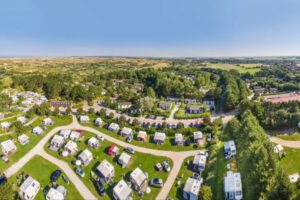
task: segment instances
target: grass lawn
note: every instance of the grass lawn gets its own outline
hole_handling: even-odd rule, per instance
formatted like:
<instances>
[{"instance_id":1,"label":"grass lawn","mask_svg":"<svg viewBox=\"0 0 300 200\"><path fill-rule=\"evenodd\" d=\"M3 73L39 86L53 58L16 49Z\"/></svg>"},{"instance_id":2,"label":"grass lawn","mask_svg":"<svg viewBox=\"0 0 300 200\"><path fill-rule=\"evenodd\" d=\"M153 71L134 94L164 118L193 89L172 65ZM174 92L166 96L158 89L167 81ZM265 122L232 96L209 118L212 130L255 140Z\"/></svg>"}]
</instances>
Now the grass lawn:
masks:
<instances>
[{"instance_id":1,"label":"grass lawn","mask_svg":"<svg viewBox=\"0 0 300 200\"><path fill-rule=\"evenodd\" d=\"M293 133L295 134L287 135L276 135L276 137L277 137L284 140L295 141L299 141L300 139L300 133Z\"/></svg>"},{"instance_id":2,"label":"grass lawn","mask_svg":"<svg viewBox=\"0 0 300 200\"><path fill-rule=\"evenodd\" d=\"M11 155L8 156L10 162L6 163L4 163L1 159L0 162L0 172L4 171L13 164L17 161L33 148L48 132L57 126L66 125L71 123L72 121L72 117L70 116L65 116L63 117L52 117L55 123L55 125L49 126L47 130L41 135L36 135L31 133L32 128L41 124L43 118L41 118L41 117L32 124L30 126L26 127L24 133L28 136L30 137L30 142L24 146L20 144L17 140L17 134L13 134L0 137L0 142L10 139L12 139L17 147L17 151ZM2 152L1 149L0 152Z\"/></svg>"},{"instance_id":3,"label":"grass lawn","mask_svg":"<svg viewBox=\"0 0 300 200\"><path fill-rule=\"evenodd\" d=\"M163 179L165 181L169 173L163 172L159 172L155 170L154 165L158 162L162 162L168 158L144 154L137 152L132 156L133 160L132 164L127 168L122 168L117 162L118 156L112 157L107 154L107 149L112 143L105 141L101 142L100 148L96 149L91 148L86 145L87 141L90 137L95 136L94 134L88 132L84 132L84 137L81 141L77 142L79 151L81 151L87 148L93 153L94 159L88 166L84 167L85 177L81 179L89 189L93 192L95 196L100 197L95 188L92 181L90 179L90 173L91 171L95 172L95 168L105 159L114 165L116 173L114 180L114 184L110 185L105 184L105 186L107 193L106 197L101 197L101 199L113 199L112 194L113 186L123 178L127 181L129 181L129 175L136 167L140 167L143 171L148 173L149 179L158 177ZM72 161L76 160L76 156L62 157L58 153L48 149L47 144L44 148L48 153L60 159L65 161L69 164L71 168L75 169L76 167L72 165ZM160 189L156 188L151 188L151 193L144 195L143 199L153 199L157 196ZM136 192L134 192L134 199L138 199L138 196ZM123 148L120 147L120 153L123 152Z\"/></svg>"},{"instance_id":4,"label":"grass lawn","mask_svg":"<svg viewBox=\"0 0 300 200\"><path fill-rule=\"evenodd\" d=\"M237 70L241 73L245 73L250 72L248 73L253 74L259 71L260 71L259 65L260 67L261 65L260 63L254 64L240 64L239 66L235 64L218 63L214 64L210 63L212 64L205 64L207 65L203 67L205 68L209 68L218 69L229 70L233 69Z\"/></svg>"},{"instance_id":5,"label":"grass lawn","mask_svg":"<svg viewBox=\"0 0 300 200\"><path fill-rule=\"evenodd\" d=\"M300 149L295 149L284 147L284 151L286 152L286 156L281 159L280 162L283 168L288 174L299 173L300 173Z\"/></svg>"},{"instance_id":6,"label":"grass lawn","mask_svg":"<svg viewBox=\"0 0 300 200\"><path fill-rule=\"evenodd\" d=\"M179 146L173 145L174 141L174 137L172 136L168 136L164 145L158 145L151 142L154 136L153 134L148 134L148 142L141 142L137 140L136 139L137 134L135 131L134 135L134 139L132 140L131 144L142 147L156 149L161 150L180 151L194 150L198 149L202 149L205 147L198 147L193 145L195 144L192 143L188 146ZM93 125L93 121L94 121L96 117L94 115L90 115L90 122L82 125L87 126L89 126L105 134L123 141L126 139L117 133L109 131L106 129L102 127L97 127ZM101 125L104 126L104 125L105 124Z\"/></svg>"},{"instance_id":7,"label":"grass lawn","mask_svg":"<svg viewBox=\"0 0 300 200\"><path fill-rule=\"evenodd\" d=\"M168 196L169 197L172 199L183 199L183 194L182 190L186 181L188 177L192 177L193 172L188 168L188 161L191 162L193 162L193 156L192 156L185 159L178 174L178 176L171 189Z\"/></svg>"},{"instance_id":8,"label":"grass lawn","mask_svg":"<svg viewBox=\"0 0 300 200\"><path fill-rule=\"evenodd\" d=\"M201 118L207 115L210 115L210 112L206 112L198 114L187 114L186 111L186 106L182 106L182 104L176 113L175 112L174 118L177 119L192 119Z\"/></svg>"},{"instance_id":9,"label":"grass lawn","mask_svg":"<svg viewBox=\"0 0 300 200\"><path fill-rule=\"evenodd\" d=\"M44 195L43 191L48 189L51 185L51 183L50 178L52 173L59 168L53 164L43 158L39 156L36 156L30 160L25 166L12 177L9 180L16 186L18 181L17 176L22 172L31 176L35 179L41 184L41 188L38 193L35 199L40 200L45 199L45 195ZM74 199L79 200L84 199L76 189L74 185L70 182L68 186L64 181L61 176L58 180L57 184L59 185L63 185L67 190L67 194L66 199Z\"/></svg>"}]
</instances>

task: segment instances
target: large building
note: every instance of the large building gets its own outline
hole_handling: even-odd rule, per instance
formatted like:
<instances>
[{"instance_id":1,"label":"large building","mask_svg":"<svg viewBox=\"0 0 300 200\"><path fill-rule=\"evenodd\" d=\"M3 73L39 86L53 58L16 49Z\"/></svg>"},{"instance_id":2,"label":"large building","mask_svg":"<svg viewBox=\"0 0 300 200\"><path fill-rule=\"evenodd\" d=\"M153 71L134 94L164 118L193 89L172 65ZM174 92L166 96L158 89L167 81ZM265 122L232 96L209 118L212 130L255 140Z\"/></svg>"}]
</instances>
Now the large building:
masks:
<instances>
[{"instance_id":1,"label":"large building","mask_svg":"<svg viewBox=\"0 0 300 200\"><path fill-rule=\"evenodd\" d=\"M242 185L240 173L235 173L231 171L228 171L226 176L224 179L224 187L225 199L228 200L240 200L243 198Z\"/></svg>"},{"instance_id":2,"label":"large building","mask_svg":"<svg viewBox=\"0 0 300 200\"><path fill-rule=\"evenodd\" d=\"M30 176L22 183L22 185L20 187L19 194L22 199L27 200L33 200L39 191L40 189L40 183L38 182Z\"/></svg>"}]
</instances>

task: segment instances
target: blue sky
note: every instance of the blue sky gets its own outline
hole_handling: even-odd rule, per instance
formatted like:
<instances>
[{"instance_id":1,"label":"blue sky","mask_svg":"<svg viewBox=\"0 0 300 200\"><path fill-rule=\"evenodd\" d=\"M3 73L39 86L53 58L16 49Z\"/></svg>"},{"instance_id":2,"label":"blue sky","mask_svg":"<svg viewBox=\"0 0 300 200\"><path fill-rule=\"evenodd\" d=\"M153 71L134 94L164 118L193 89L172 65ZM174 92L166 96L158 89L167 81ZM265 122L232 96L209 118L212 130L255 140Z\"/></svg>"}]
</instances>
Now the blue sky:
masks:
<instances>
[{"instance_id":1,"label":"blue sky","mask_svg":"<svg viewBox=\"0 0 300 200\"><path fill-rule=\"evenodd\" d=\"M103 56L195 56L199 57L212 56L263 56L300 55L300 0L294 0L125 0L51 0L47 1L33 0L10 0L8 1L0 1L0 56L92 56L96 55Z\"/></svg>"}]
</instances>

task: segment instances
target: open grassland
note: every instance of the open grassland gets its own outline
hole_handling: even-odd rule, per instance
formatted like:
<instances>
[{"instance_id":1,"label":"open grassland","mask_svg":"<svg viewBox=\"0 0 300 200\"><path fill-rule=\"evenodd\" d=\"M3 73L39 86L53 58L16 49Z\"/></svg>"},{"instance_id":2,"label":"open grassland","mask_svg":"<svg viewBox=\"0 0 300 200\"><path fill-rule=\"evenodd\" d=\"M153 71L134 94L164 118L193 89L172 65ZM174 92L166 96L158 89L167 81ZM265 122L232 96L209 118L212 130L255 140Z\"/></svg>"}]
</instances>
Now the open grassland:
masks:
<instances>
[{"instance_id":1,"label":"open grassland","mask_svg":"<svg viewBox=\"0 0 300 200\"><path fill-rule=\"evenodd\" d=\"M286 152L286 156L282 158L280 162L283 168L288 174L299 173L300 173L300 149L295 149L284 147L284 151Z\"/></svg>"},{"instance_id":2,"label":"open grassland","mask_svg":"<svg viewBox=\"0 0 300 200\"><path fill-rule=\"evenodd\" d=\"M250 72L248 73L253 74L259 71L260 71L261 64L260 63L254 64L233 64L219 63L213 64L215 63L210 63L208 64L204 64L206 65L202 67L205 68L210 68L217 69L230 70L234 69L239 71L241 73L245 73Z\"/></svg>"},{"instance_id":3,"label":"open grassland","mask_svg":"<svg viewBox=\"0 0 300 200\"><path fill-rule=\"evenodd\" d=\"M46 198L45 197L44 192L48 190L51 185L51 180L50 182L51 175L54 171L60 169L40 156L36 156L30 160L16 175L9 180L14 184L14 189L17 190L18 188L17 186L18 178L17 178L20 173L24 172L25 175L29 175L35 179L41 184L41 188L38 193L35 199L41 200ZM83 199L80 194L76 189L72 182L68 183L70 184L65 183L62 177L60 177L57 182L58 185L63 185L67 190L66 200L67 199L74 199L79 200Z\"/></svg>"}]
</instances>

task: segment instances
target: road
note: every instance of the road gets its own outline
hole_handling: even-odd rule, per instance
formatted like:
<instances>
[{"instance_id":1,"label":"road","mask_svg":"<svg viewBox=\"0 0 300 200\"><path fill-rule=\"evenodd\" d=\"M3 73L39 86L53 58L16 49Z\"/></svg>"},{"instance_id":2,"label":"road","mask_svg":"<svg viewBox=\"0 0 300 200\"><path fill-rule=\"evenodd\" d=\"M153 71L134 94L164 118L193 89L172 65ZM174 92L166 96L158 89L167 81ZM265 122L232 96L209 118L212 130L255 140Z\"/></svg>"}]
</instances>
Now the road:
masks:
<instances>
[{"instance_id":1,"label":"road","mask_svg":"<svg viewBox=\"0 0 300 200\"><path fill-rule=\"evenodd\" d=\"M278 144L279 144L286 147L300 149L300 141L290 141L281 139L277 137L270 136L269 139L270 137L271 142Z\"/></svg>"},{"instance_id":2,"label":"road","mask_svg":"<svg viewBox=\"0 0 300 200\"><path fill-rule=\"evenodd\" d=\"M38 119L38 116L35 116L35 117L24 125L25 126L29 126L30 125Z\"/></svg>"},{"instance_id":3,"label":"road","mask_svg":"<svg viewBox=\"0 0 300 200\"><path fill-rule=\"evenodd\" d=\"M156 198L158 200L166 199L168 195L170 190L174 183L176 179L182 164L185 158L196 155L200 150L187 151L179 152L158 150L141 147L132 145L105 134L101 132L90 127L83 126L79 124L75 116L73 116L73 121L71 125L57 127L50 131L36 146L9 168L5 172L6 176L9 177L16 173L28 162L36 155L39 155L48 160L57 166L64 171L76 188L85 199L97 199L90 191L82 182L77 176L73 170L63 161L61 161L46 153L43 148L47 143L52 136L58 132L63 129L72 129L88 131L95 134L104 136L103 137L107 140L120 146L125 147L130 147L139 152L159 156L163 156L167 157L172 160L173 166L165 183L164 186Z\"/></svg>"}]
</instances>

